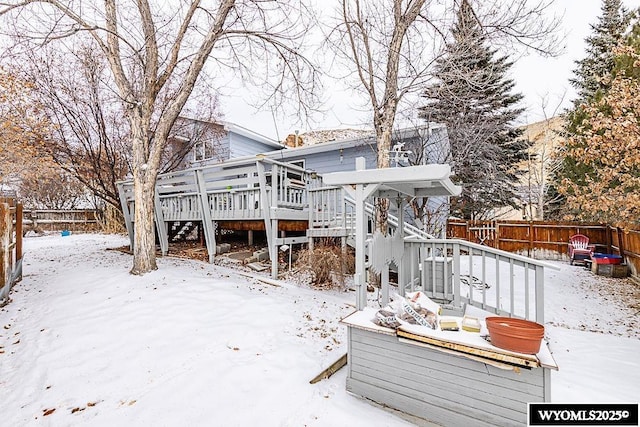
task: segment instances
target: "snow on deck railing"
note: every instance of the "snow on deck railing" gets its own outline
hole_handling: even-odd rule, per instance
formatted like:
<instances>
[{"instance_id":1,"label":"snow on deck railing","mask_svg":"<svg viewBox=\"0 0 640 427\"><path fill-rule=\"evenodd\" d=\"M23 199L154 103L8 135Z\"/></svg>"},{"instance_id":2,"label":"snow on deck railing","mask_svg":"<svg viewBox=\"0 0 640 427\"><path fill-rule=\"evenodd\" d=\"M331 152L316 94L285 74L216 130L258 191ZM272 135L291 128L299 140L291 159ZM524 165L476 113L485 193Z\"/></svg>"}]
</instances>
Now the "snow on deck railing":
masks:
<instances>
[{"instance_id":1,"label":"snow on deck railing","mask_svg":"<svg viewBox=\"0 0 640 427\"><path fill-rule=\"evenodd\" d=\"M429 297L453 304L457 308L466 303L503 316L515 317L544 322L544 268L558 269L551 264L489 247L457 239L426 239L406 238L405 243L405 254L403 260L403 274L399 275L402 293L422 289Z\"/></svg>"}]
</instances>

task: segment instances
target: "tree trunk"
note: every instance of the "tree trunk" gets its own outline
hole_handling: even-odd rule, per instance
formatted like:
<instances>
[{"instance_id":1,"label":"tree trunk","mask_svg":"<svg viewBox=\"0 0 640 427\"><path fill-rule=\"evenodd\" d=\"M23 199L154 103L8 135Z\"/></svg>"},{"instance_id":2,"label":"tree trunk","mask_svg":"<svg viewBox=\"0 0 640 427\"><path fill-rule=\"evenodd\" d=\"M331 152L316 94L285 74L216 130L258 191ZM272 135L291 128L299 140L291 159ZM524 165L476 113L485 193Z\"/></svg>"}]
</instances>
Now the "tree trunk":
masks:
<instances>
[{"instance_id":1,"label":"tree trunk","mask_svg":"<svg viewBox=\"0 0 640 427\"><path fill-rule=\"evenodd\" d=\"M544 220L544 207L545 203L544 196L544 192L543 190L544 186L541 186L538 196L536 217L534 218L537 220Z\"/></svg>"},{"instance_id":2,"label":"tree trunk","mask_svg":"<svg viewBox=\"0 0 640 427\"><path fill-rule=\"evenodd\" d=\"M155 238L154 207L154 185L147 175L140 184L138 180L134 180L135 219L133 252L134 252L133 266L130 272L137 275L143 274L157 269L156 259Z\"/></svg>"},{"instance_id":3,"label":"tree trunk","mask_svg":"<svg viewBox=\"0 0 640 427\"><path fill-rule=\"evenodd\" d=\"M377 160L377 168L389 168L389 152L391 148L392 134L392 125L393 121L389 124L376 124L376 134L378 151ZM388 219L389 201L383 198L376 201L376 227L383 235L387 235L387 225Z\"/></svg>"},{"instance_id":4,"label":"tree trunk","mask_svg":"<svg viewBox=\"0 0 640 427\"><path fill-rule=\"evenodd\" d=\"M148 123L137 110L130 115L130 120L132 133L134 196L135 209L134 214L134 237L133 248L134 256L131 274L141 275L157 269L155 242L154 204L155 184L159 168L159 160L149 157L149 142Z\"/></svg>"}]
</instances>

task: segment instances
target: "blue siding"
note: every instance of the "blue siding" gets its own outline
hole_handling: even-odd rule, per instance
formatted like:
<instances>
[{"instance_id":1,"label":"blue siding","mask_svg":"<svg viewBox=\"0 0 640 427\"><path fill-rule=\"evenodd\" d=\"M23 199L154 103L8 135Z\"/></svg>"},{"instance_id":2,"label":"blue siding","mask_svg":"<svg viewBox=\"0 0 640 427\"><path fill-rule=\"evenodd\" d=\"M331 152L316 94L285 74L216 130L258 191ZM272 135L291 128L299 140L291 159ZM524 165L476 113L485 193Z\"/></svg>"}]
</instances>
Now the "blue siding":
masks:
<instances>
[{"instance_id":1,"label":"blue siding","mask_svg":"<svg viewBox=\"0 0 640 427\"><path fill-rule=\"evenodd\" d=\"M355 170L355 158L364 157L367 169L375 169L377 165L377 147L374 140L368 140L357 146L344 148L341 153L339 148L333 144L327 145L327 151L297 156L290 155L282 161L289 162L305 159L305 169L315 171L321 174ZM449 155L449 143L446 127L433 129L426 144L421 144L418 138L409 138L403 141L405 145L404 149L417 150L424 150L425 163L429 164L438 163L446 163ZM426 216L429 222L425 227L418 227L439 237L443 237L448 215L448 197L429 197L427 210L431 213ZM409 223L416 226L414 212L409 206L405 205L404 218ZM397 210L392 207L393 212L397 216ZM398 139L394 139L393 143L397 143Z\"/></svg>"},{"instance_id":2,"label":"blue siding","mask_svg":"<svg viewBox=\"0 0 640 427\"><path fill-rule=\"evenodd\" d=\"M366 161L366 169L373 169L377 167L377 146L374 139L364 141L359 145L354 147L344 148L341 153L336 144L327 144L327 151L297 156L293 156L290 150L285 161L288 162L303 159L305 160L305 168L309 170L313 170L321 174L326 173L335 172L350 171L355 170L355 159L359 157L364 157ZM446 163L449 152L449 148L448 135L445 128L437 128L432 131L427 144L423 147L418 142L418 138L411 138L404 140L405 144L405 149L415 150L416 149L424 149L425 153L426 163ZM393 143L399 142L395 138Z\"/></svg>"},{"instance_id":3,"label":"blue siding","mask_svg":"<svg viewBox=\"0 0 640 427\"><path fill-rule=\"evenodd\" d=\"M345 148L341 154L339 150L334 150L292 157L288 157L285 162L289 162L304 159L306 169L315 171L321 174L332 172L349 171L355 170L355 159L359 157L365 157L366 161L366 168L371 169L376 167L376 157L375 146L365 145L361 145L356 147Z\"/></svg>"},{"instance_id":4,"label":"blue siding","mask_svg":"<svg viewBox=\"0 0 640 427\"><path fill-rule=\"evenodd\" d=\"M239 134L230 131L228 134L230 150L229 157L231 159L240 157L257 155L257 154L274 151L274 146L260 142Z\"/></svg>"}]
</instances>

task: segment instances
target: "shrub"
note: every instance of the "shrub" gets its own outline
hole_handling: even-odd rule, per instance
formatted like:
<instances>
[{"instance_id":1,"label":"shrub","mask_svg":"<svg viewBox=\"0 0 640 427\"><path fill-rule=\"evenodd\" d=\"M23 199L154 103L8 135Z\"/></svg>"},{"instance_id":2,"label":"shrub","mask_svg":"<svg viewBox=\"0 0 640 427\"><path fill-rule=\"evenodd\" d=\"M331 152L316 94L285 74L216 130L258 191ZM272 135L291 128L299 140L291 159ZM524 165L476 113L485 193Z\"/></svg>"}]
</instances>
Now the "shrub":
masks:
<instances>
[{"instance_id":1,"label":"shrub","mask_svg":"<svg viewBox=\"0 0 640 427\"><path fill-rule=\"evenodd\" d=\"M348 248L343 252L342 248L338 245L327 243L315 246L313 250L301 250L298 260L299 269L308 272L312 275L312 284L320 286L323 285L337 285L344 286L345 276L351 274L355 271L355 258L352 250Z\"/></svg>"}]
</instances>

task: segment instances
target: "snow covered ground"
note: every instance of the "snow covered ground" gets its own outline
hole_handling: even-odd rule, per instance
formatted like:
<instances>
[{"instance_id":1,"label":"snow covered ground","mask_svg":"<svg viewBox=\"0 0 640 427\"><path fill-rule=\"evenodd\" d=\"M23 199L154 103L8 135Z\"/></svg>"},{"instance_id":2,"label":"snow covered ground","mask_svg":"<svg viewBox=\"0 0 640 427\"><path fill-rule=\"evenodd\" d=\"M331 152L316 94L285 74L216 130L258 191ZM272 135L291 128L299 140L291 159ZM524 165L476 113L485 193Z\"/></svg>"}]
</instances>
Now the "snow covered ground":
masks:
<instances>
[{"instance_id":1,"label":"snow covered ground","mask_svg":"<svg viewBox=\"0 0 640 427\"><path fill-rule=\"evenodd\" d=\"M12 302L0 310L0 424L10 426L39 425L145 426L208 425L243 426L402 426L411 424L396 414L345 392L345 368L327 380L311 385L308 381L346 352L346 330L337 321L354 310L355 295L351 292L313 290L288 282L275 287L246 276L232 269L184 259L160 258L159 270L141 277L130 276L131 256L107 249L127 244L122 236L85 234L63 237L56 235L25 239L24 279L12 290ZM637 402L640 395L640 321L638 288L625 280L600 278L579 267L558 263L562 271L546 271L546 326L550 347L561 370L552 373L552 399L557 402Z\"/></svg>"}]
</instances>

